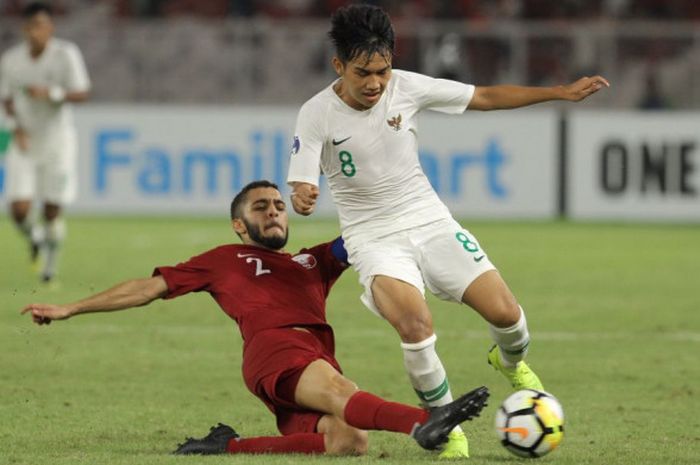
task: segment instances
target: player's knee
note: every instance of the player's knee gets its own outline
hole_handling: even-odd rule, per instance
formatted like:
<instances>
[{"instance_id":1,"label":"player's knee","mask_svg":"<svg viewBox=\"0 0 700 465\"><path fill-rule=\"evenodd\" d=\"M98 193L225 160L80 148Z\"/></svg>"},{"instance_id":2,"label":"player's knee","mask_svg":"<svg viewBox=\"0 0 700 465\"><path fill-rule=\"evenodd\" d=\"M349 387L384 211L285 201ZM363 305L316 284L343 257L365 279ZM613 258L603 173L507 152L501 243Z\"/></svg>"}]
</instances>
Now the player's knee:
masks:
<instances>
[{"instance_id":1,"label":"player's knee","mask_svg":"<svg viewBox=\"0 0 700 465\"><path fill-rule=\"evenodd\" d=\"M54 221L60 214L60 208L58 205L48 204L44 206L44 219L48 222Z\"/></svg>"},{"instance_id":2,"label":"player's knee","mask_svg":"<svg viewBox=\"0 0 700 465\"><path fill-rule=\"evenodd\" d=\"M28 203L22 202L16 202L11 205L10 211L11 209L11 214L14 221L19 224L23 223L27 217L29 213L30 208Z\"/></svg>"},{"instance_id":3,"label":"player's knee","mask_svg":"<svg viewBox=\"0 0 700 465\"><path fill-rule=\"evenodd\" d=\"M427 313L425 314L421 314L413 315L400 319L393 323L393 325L403 342L417 342L422 341L431 336L434 332L431 315Z\"/></svg>"},{"instance_id":4,"label":"player's knee","mask_svg":"<svg viewBox=\"0 0 700 465\"><path fill-rule=\"evenodd\" d=\"M366 455L368 448L368 436L367 432L346 425L335 428L328 434L327 453L334 455Z\"/></svg>"},{"instance_id":5,"label":"player's knee","mask_svg":"<svg viewBox=\"0 0 700 465\"><path fill-rule=\"evenodd\" d=\"M504 328L514 326L520 319L521 313L520 308L515 298L511 295L507 295L497 296L489 312L489 322L497 327Z\"/></svg>"},{"instance_id":6,"label":"player's knee","mask_svg":"<svg viewBox=\"0 0 700 465\"><path fill-rule=\"evenodd\" d=\"M335 401L344 405L351 396L356 393L358 389L356 384L342 375L338 373L330 379L328 392L330 396L332 396Z\"/></svg>"},{"instance_id":7,"label":"player's knee","mask_svg":"<svg viewBox=\"0 0 700 465\"><path fill-rule=\"evenodd\" d=\"M356 393L358 389L356 384L339 373L327 378L318 381L319 383L317 389L314 390L317 404L325 406L324 411L336 416L342 418L345 407L350 397Z\"/></svg>"},{"instance_id":8,"label":"player's knee","mask_svg":"<svg viewBox=\"0 0 700 465\"><path fill-rule=\"evenodd\" d=\"M15 213L13 212L12 216L13 220L16 224L21 225L26 219L28 215L25 213L26 214L21 214Z\"/></svg>"}]
</instances>

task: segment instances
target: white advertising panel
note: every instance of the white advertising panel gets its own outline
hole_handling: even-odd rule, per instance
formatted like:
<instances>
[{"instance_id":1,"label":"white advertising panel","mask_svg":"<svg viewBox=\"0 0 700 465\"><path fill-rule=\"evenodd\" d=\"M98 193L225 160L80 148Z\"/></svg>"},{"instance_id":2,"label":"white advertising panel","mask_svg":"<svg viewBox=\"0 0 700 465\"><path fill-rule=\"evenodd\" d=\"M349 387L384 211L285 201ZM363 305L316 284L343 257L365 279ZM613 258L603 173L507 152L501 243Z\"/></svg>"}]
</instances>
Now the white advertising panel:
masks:
<instances>
[{"instance_id":1,"label":"white advertising panel","mask_svg":"<svg viewBox=\"0 0 700 465\"><path fill-rule=\"evenodd\" d=\"M570 136L569 143L568 196L570 217L577 219L612 219L658 221L700 221L700 113L676 112L575 112L569 119Z\"/></svg>"},{"instance_id":2,"label":"white advertising panel","mask_svg":"<svg viewBox=\"0 0 700 465\"><path fill-rule=\"evenodd\" d=\"M245 184L255 179L266 178L286 189L285 182L297 107L202 107L111 105L86 105L75 108L80 144L80 196L70 211L90 213L207 214L226 214L232 196ZM421 158L425 171L441 197L457 217L552 217L556 211L556 113L547 111L519 111L487 114L479 113L451 116L427 112L420 117L419 136ZM317 214L336 214L324 183ZM0 201L2 196L4 170L0 159Z\"/></svg>"},{"instance_id":3,"label":"white advertising panel","mask_svg":"<svg viewBox=\"0 0 700 465\"><path fill-rule=\"evenodd\" d=\"M501 218L542 218L553 217L557 214L558 116L555 111L527 110L502 112L470 112L457 116L426 112L421 117L418 136L422 166L441 198L457 217Z\"/></svg>"}]
</instances>

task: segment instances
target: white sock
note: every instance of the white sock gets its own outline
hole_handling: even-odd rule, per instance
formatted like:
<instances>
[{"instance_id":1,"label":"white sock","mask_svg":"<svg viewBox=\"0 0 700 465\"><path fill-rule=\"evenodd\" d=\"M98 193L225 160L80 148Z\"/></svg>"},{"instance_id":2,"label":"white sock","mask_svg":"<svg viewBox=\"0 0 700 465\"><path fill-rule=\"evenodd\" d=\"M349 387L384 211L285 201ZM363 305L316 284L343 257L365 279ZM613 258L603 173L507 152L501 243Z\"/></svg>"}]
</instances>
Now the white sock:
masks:
<instances>
[{"instance_id":1,"label":"white sock","mask_svg":"<svg viewBox=\"0 0 700 465\"><path fill-rule=\"evenodd\" d=\"M53 276L56 272L58 257L58 252L66 234L66 228L65 223L61 217L46 223L46 261L43 272L44 276Z\"/></svg>"},{"instance_id":2,"label":"white sock","mask_svg":"<svg viewBox=\"0 0 700 465\"><path fill-rule=\"evenodd\" d=\"M435 350L436 335L434 334L425 340L415 343L401 343L404 356L404 364L411 383L416 393L423 403L430 407L436 407L451 403L453 399L444 367ZM461 428L458 424L452 431L462 432Z\"/></svg>"},{"instance_id":3,"label":"white sock","mask_svg":"<svg viewBox=\"0 0 700 465\"><path fill-rule=\"evenodd\" d=\"M35 236L39 235L41 228L36 226L28 214L22 222L15 223L21 234L29 241L33 241Z\"/></svg>"},{"instance_id":4,"label":"white sock","mask_svg":"<svg viewBox=\"0 0 700 465\"><path fill-rule=\"evenodd\" d=\"M421 400L431 407L441 406L451 402L452 398L445 370L435 350L436 335L434 334L425 340L415 343L400 343L403 350L405 367L412 385Z\"/></svg>"},{"instance_id":5,"label":"white sock","mask_svg":"<svg viewBox=\"0 0 700 465\"><path fill-rule=\"evenodd\" d=\"M38 223L34 223L31 227L30 238L31 242L40 246L43 245L46 239L47 231L46 226Z\"/></svg>"},{"instance_id":6,"label":"white sock","mask_svg":"<svg viewBox=\"0 0 700 465\"><path fill-rule=\"evenodd\" d=\"M530 340L526 319L521 306L520 309L520 319L512 326L505 328L500 328L490 325L490 332L494 342L498 345L503 365L507 367L513 367L525 358Z\"/></svg>"}]
</instances>

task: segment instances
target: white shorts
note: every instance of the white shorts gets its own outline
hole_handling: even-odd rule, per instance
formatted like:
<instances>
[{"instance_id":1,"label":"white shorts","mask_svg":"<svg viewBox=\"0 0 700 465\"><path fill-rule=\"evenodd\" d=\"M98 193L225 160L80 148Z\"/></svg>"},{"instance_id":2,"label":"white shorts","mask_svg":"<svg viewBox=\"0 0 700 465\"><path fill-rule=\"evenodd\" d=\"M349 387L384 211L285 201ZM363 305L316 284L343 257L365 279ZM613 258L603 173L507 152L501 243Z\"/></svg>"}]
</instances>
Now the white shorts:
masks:
<instances>
[{"instance_id":1,"label":"white shorts","mask_svg":"<svg viewBox=\"0 0 700 465\"><path fill-rule=\"evenodd\" d=\"M7 189L6 194L9 201L37 200L58 205L67 205L75 200L77 193L77 154L76 139L74 135L66 135L62 139L62 143L53 145L45 144L39 147L30 147L27 152L20 152L13 142L9 147L6 160L6 173Z\"/></svg>"},{"instance_id":2,"label":"white shorts","mask_svg":"<svg viewBox=\"0 0 700 465\"><path fill-rule=\"evenodd\" d=\"M409 283L425 295L425 284L433 294L443 300L460 302L467 287L480 275L495 268L474 236L452 219L446 219L413 229L396 233L371 241L361 241L345 240L349 261L358 273L360 282L364 288L364 293L361 297L362 302L377 315L381 316L373 300L371 288L374 277L380 275L391 277Z\"/></svg>"}]
</instances>

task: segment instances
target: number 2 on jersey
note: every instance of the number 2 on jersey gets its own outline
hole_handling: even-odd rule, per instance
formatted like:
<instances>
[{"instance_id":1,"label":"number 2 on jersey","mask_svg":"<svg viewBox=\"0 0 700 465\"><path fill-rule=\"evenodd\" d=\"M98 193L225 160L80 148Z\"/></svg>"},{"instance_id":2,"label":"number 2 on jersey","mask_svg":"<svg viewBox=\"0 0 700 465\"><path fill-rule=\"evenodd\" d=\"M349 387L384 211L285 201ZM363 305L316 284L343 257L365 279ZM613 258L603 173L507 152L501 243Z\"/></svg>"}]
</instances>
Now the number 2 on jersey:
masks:
<instances>
[{"instance_id":1,"label":"number 2 on jersey","mask_svg":"<svg viewBox=\"0 0 700 465\"><path fill-rule=\"evenodd\" d=\"M254 257L250 257L246 259L246 263L251 263L255 262L256 264L256 276L259 276L263 274L271 273L271 270L262 268L262 262L260 258Z\"/></svg>"},{"instance_id":2,"label":"number 2 on jersey","mask_svg":"<svg viewBox=\"0 0 700 465\"><path fill-rule=\"evenodd\" d=\"M341 171L346 177L350 177L354 176L356 172L356 168L353 162L352 156L350 152L346 151L340 151L339 154L339 159L341 163Z\"/></svg>"}]
</instances>

